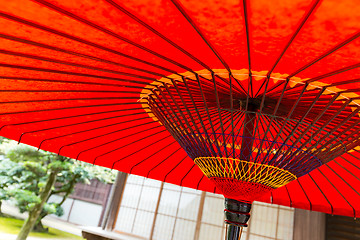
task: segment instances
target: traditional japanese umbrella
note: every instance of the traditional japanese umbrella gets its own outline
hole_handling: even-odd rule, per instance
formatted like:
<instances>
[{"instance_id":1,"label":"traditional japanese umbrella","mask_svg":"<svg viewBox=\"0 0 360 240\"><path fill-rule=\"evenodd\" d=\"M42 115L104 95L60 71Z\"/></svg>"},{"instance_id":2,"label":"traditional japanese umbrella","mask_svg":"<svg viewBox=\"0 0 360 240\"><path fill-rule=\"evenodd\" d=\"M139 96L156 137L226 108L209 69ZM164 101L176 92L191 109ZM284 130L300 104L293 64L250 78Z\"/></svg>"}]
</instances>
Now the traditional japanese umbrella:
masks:
<instances>
[{"instance_id":1,"label":"traditional japanese umbrella","mask_svg":"<svg viewBox=\"0 0 360 240\"><path fill-rule=\"evenodd\" d=\"M359 37L360 7L357 1L254 0L250 1L126 0L97 0L79 1L61 0L6 1L0 0L0 88L1 94L0 135L50 151L91 163L179 185L222 194L226 197L226 221L229 225L227 239L238 239L241 226L246 226L252 201L259 200L300 208L356 217L360 215L360 167L359 159L360 104Z\"/></svg>"}]
</instances>

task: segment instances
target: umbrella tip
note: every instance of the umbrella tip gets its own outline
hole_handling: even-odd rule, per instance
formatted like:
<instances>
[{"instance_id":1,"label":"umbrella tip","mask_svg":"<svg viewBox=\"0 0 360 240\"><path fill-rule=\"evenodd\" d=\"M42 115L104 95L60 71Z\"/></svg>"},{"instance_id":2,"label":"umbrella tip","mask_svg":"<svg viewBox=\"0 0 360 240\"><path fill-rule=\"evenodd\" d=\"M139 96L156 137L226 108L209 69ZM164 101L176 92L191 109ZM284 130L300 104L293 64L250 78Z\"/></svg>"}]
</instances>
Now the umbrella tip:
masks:
<instances>
[{"instance_id":1,"label":"umbrella tip","mask_svg":"<svg viewBox=\"0 0 360 240\"><path fill-rule=\"evenodd\" d=\"M19 138L18 143L19 145L21 142L22 138L25 133L22 133Z\"/></svg>"}]
</instances>

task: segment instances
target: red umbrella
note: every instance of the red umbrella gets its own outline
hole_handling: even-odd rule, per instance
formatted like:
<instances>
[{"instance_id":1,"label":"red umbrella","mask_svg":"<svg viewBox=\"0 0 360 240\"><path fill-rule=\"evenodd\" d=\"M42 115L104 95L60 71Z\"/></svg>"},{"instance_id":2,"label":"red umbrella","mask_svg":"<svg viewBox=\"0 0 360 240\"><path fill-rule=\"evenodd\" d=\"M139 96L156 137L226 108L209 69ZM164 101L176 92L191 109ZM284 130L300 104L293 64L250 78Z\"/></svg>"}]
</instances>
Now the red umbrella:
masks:
<instances>
[{"instance_id":1,"label":"red umbrella","mask_svg":"<svg viewBox=\"0 0 360 240\"><path fill-rule=\"evenodd\" d=\"M24 0L4 1L0 0L0 41L1 135L50 151L99 165L184 186L222 194L231 199L245 203L245 208L255 199L300 208L356 217L360 215L359 153L360 105L359 37L360 7L357 1L254 0L250 1L192 1L182 0L158 1L90 0L86 1ZM229 209L227 215L248 218L247 209Z\"/></svg>"}]
</instances>

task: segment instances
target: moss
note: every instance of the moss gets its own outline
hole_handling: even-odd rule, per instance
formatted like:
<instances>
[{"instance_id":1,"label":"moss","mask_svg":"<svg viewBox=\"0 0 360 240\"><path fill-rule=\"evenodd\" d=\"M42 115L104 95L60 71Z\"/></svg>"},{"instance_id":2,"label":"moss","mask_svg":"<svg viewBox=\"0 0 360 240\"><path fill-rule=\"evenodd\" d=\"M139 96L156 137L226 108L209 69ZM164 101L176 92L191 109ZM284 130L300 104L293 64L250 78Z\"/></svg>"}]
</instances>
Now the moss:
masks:
<instances>
[{"instance_id":1,"label":"moss","mask_svg":"<svg viewBox=\"0 0 360 240\"><path fill-rule=\"evenodd\" d=\"M20 230L22 226L24 221L19 219L0 217L0 232L6 233L9 234L13 234L17 235ZM39 233L31 232L29 236L42 238L46 239L50 239L52 238L68 240L83 239L82 237L78 236L52 228L49 228L49 232L47 233Z\"/></svg>"}]
</instances>

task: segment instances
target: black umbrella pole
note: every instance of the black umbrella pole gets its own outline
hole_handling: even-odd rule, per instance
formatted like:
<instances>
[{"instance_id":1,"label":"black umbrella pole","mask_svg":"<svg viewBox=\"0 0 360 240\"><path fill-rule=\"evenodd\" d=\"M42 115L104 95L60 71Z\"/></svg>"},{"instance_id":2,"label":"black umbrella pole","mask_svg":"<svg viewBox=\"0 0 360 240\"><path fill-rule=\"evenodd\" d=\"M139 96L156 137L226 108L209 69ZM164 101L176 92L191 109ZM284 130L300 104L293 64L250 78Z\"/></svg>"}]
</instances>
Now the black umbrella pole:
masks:
<instances>
[{"instance_id":1,"label":"black umbrella pole","mask_svg":"<svg viewBox=\"0 0 360 240\"><path fill-rule=\"evenodd\" d=\"M246 202L241 202L233 199L225 198L225 208L224 212L225 216L225 222L227 225L226 240L240 240L243 227L247 227L247 221L249 220L250 216L251 204Z\"/></svg>"},{"instance_id":2,"label":"black umbrella pole","mask_svg":"<svg viewBox=\"0 0 360 240\"><path fill-rule=\"evenodd\" d=\"M237 226L233 225L230 225L227 227L226 240L240 240L242 231L242 227Z\"/></svg>"}]
</instances>

